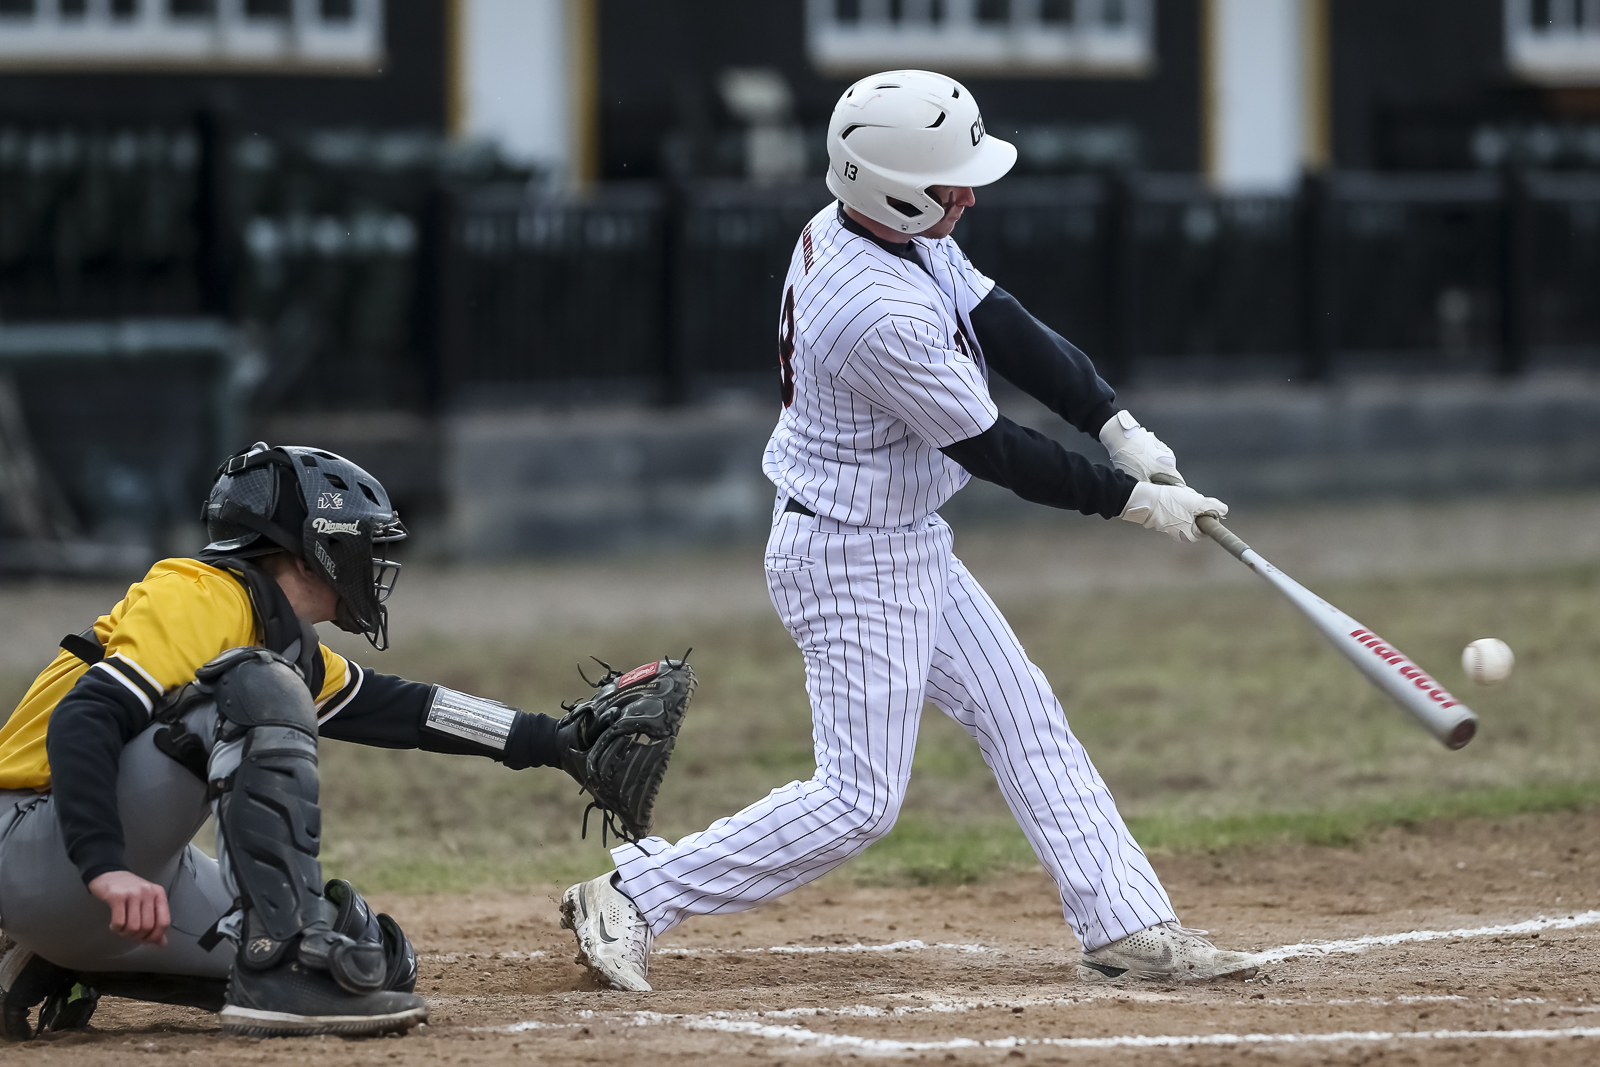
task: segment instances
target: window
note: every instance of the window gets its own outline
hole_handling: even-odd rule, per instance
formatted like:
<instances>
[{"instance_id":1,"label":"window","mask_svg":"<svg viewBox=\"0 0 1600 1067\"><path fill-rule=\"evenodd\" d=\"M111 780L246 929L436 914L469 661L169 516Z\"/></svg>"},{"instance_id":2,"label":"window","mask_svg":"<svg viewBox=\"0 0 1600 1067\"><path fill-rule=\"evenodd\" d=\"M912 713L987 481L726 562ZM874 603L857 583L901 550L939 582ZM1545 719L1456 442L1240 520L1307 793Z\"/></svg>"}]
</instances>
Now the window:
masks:
<instances>
[{"instance_id":1,"label":"window","mask_svg":"<svg viewBox=\"0 0 1600 1067\"><path fill-rule=\"evenodd\" d=\"M245 13L247 17L259 19L273 19L286 20L290 13L290 5L289 0L244 0Z\"/></svg>"},{"instance_id":2,"label":"window","mask_svg":"<svg viewBox=\"0 0 1600 1067\"><path fill-rule=\"evenodd\" d=\"M978 0L976 7L976 19L980 24L1003 25L1010 21L1011 14L1009 0Z\"/></svg>"},{"instance_id":3,"label":"window","mask_svg":"<svg viewBox=\"0 0 1600 1067\"><path fill-rule=\"evenodd\" d=\"M1153 64L1154 0L807 0L807 43L811 61L826 74L861 74L892 67L925 67L948 72L1137 75L1146 73Z\"/></svg>"},{"instance_id":4,"label":"window","mask_svg":"<svg viewBox=\"0 0 1600 1067\"><path fill-rule=\"evenodd\" d=\"M384 60L384 0L56 0L0 0L0 70L31 69L90 70L103 67L125 69L146 63L155 68L245 69L285 72L376 71Z\"/></svg>"},{"instance_id":5,"label":"window","mask_svg":"<svg viewBox=\"0 0 1600 1067\"><path fill-rule=\"evenodd\" d=\"M1039 17L1041 22L1050 25L1059 25L1072 22L1073 8L1072 0L1041 0L1039 8Z\"/></svg>"},{"instance_id":6,"label":"window","mask_svg":"<svg viewBox=\"0 0 1600 1067\"><path fill-rule=\"evenodd\" d=\"M1533 81L1556 85L1600 84L1600 0L1505 0L1505 29L1507 64L1513 72Z\"/></svg>"}]
</instances>

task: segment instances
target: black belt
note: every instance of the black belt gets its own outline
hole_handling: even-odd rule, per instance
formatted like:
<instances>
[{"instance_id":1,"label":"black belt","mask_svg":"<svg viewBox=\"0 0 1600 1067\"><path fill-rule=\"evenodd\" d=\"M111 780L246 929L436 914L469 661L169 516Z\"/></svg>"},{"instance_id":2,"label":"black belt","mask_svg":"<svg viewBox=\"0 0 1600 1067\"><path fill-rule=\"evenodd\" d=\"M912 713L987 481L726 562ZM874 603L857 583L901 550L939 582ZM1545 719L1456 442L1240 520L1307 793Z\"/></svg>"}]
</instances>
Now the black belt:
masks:
<instances>
[{"instance_id":1,"label":"black belt","mask_svg":"<svg viewBox=\"0 0 1600 1067\"><path fill-rule=\"evenodd\" d=\"M787 501L783 510L787 513L795 513L814 518L816 513L793 498L789 498Z\"/></svg>"}]
</instances>

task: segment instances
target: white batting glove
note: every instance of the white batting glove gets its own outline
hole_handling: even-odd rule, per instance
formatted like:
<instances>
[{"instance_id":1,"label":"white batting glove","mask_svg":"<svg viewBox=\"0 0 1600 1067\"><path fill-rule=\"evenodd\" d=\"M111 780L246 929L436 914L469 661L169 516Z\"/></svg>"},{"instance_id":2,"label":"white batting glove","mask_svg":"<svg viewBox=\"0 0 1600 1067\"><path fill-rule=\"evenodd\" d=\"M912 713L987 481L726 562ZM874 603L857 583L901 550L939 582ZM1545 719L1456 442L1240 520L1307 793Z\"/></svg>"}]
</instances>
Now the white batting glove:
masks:
<instances>
[{"instance_id":1,"label":"white batting glove","mask_svg":"<svg viewBox=\"0 0 1600 1067\"><path fill-rule=\"evenodd\" d=\"M1218 499L1206 496L1186 486L1172 486L1141 482L1136 485L1120 518L1166 533L1182 543L1192 543L1204 536L1197 528L1195 521L1198 516L1209 514L1220 519L1228 514L1228 506Z\"/></svg>"},{"instance_id":2,"label":"white batting glove","mask_svg":"<svg viewBox=\"0 0 1600 1067\"><path fill-rule=\"evenodd\" d=\"M1174 452L1152 432L1142 426L1130 412L1125 409L1120 411L1103 425L1099 432L1099 439L1106 448L1115 467L1142 482L1161 481L1167 484L1186 485L1185 481L1177 469Z\"/></svg>"}]
</instances>

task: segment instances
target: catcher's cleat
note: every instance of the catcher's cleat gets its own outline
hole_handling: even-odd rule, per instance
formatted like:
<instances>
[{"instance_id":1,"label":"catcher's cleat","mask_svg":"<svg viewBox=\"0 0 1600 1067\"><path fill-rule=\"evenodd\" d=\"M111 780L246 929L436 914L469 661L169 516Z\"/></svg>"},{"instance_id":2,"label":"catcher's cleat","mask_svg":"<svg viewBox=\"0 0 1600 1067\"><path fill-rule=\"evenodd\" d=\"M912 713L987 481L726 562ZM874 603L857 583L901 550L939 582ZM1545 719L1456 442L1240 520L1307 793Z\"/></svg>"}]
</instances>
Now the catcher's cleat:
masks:
<instances>
[{"instance_id":1,"label":"catcher's cleat","mask_svg":"<svg viewBox=\"0 0 1600 1067\"><path fill-rule=\"evenodd\" d=\"M46 998L40 1009L38 1029L40 1033L58 1033L86 1029L97 1008L101 994L96 988L75 981L68 989Z\"/></svg>"},{"instance_id":2,"label":"catcher's cleat","mask_svg":"<svg viewBox=\"0 0 1600 1067\"><path fill-rule=\"evenodd\" d=\"M310 967L291 956L270 969L258 970L235 963L229 982L225 1004L219 1014L223 1033L254 1037L299 1036L330 1034L345 1036L366 1036L405 1031L428 1019L427 1002L414 994L394 991L354 994L341 987L328 972Z\"/></svg>"},{"instance_id":3,"label":"catcher's cleat","mask_svg":"<svg viewBox=\"0 0 1600 1067\"><path fill-rule=\"evenodd\" d=\"M612 874L607 874L570 887L564 894L561 907L561 926L576 933L579 954L577 960L611 988L627 991L652 991L647 979L648 957L653 941L653 933L633 901L612 884Z\"/></svg>"},{"instance_id":4,"label":"catcher's cleat","mask_svg":"<svg viewBox=\"0 0 1600 1067\"><path fill-rule=\"evenodd\" d=\"M36 1033L86 1026L98 998L91 990L80 990L75 974L50 962L8 939L0 947L0 1037L13 1042L29 1041ZM29 1018L35 1005L40 1006L37 1030Z\"/></svg>"},{"instance_id":5,"label":"catcher's cleat","mask_svg":"<svg viewBox=\"0 0 1600 1067\"><path fill-rule=\"evenodd\" d=\"M1206 932L1185 928L1174 922L1167 922L1137 932L1096 950L1084 953L1078 967L1079 979L1086 982L1102 982L1121 978L1172 983L1193 983L1225 978L1244 979L1254 976L1258 969L1257 958L1251 954L1218 949L1202 936Z\"/></svg>"}]
</instances>

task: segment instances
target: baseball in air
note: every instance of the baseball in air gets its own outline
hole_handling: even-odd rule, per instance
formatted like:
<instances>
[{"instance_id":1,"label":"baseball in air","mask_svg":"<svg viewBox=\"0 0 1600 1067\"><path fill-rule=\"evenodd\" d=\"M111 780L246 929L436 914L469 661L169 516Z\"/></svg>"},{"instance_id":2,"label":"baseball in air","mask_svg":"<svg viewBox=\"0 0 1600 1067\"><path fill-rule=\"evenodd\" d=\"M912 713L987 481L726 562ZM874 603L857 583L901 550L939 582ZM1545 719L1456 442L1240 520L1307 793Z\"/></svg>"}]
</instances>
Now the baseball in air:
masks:
<instances>
[{"instance_id":1,"label":"baseball in air","mask_svg":"<svg viewBox=\"0 0 1600 1067\"><path fill-rule=\"evenodd\" d=\"M1514 664L1514 653L1504 641L1494 638L1485 638L1472 641L1462 652L1462 666L1468 677L1478 685L1491 686L1499 683L1511 674Z\"/></svg>"}]
</instances>

